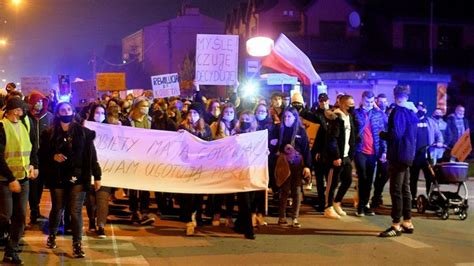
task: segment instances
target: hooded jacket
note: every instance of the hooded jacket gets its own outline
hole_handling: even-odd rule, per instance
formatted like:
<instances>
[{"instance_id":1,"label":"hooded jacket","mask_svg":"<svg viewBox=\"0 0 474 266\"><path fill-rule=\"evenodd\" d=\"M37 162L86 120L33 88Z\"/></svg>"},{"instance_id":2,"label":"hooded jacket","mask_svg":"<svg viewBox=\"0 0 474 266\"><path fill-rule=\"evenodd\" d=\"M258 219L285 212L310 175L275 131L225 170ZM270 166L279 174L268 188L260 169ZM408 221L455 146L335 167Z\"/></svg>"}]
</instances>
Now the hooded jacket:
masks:
<instances>
[{"instance_id":1,"label":"hooded jacket","mask_svg":"<svg viewBox=\"0 0 474 266\"><path fill-rule=\"evenodd\" d=\"M342 112L339 108L335 110L326 110L325 114L328 124L328 130L326 135L327 149L327 159L329 163L339 159L343 159L344 149L346 144L345 137L345 132L344 121L342 118ZM356 135L357 129L352 115L349 115L350 124L351 128L348 145L350 146L348 156L352 160L353 160L355 152Z\"/></svg>"},{"instance_id":2,"label":"hooded jacket","mask_svg":"<svg viewBox=\"0 0 474 266\"><path fill-rule=\"evenodd\" d=\"M44 96L41 92L36 91L32 91L28 98L29 111L27 113L30 120L31 129L32 135L35 139L35 142L38 146L40 142L40 137L42 133L52 125L54 117L54 115L48 111L48 106L49 102L48 98ZM38 113L34 112L34 107L36 103L41 100L43 102L43 106L42 110Z\"/></svg>"}]
</instances>

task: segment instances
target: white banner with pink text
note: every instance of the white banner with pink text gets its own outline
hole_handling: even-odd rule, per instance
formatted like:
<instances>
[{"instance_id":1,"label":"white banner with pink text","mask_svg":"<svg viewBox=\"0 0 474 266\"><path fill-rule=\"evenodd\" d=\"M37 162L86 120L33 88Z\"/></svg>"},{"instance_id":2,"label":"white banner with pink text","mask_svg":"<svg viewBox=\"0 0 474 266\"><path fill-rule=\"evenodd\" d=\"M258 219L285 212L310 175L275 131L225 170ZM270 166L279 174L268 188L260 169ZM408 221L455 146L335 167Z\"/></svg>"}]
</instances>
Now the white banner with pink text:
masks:
<instances>
[{"instance_id":1,"label":"white banner with pink text","mask_svg":"<svg viewBox=\"0 0 474 266\"><path fill-rule=\"evenodd\" d=\"M177 193L214 194L264 190L268 188L268 131L260 131L232 136L214 141L204 141L185 131L179 132L172 132L111 125L92 122L86 122L86 127L96 132L95 146L102 171L102 185L112 187L151 191Z\"/></svg>"}]
</instances>

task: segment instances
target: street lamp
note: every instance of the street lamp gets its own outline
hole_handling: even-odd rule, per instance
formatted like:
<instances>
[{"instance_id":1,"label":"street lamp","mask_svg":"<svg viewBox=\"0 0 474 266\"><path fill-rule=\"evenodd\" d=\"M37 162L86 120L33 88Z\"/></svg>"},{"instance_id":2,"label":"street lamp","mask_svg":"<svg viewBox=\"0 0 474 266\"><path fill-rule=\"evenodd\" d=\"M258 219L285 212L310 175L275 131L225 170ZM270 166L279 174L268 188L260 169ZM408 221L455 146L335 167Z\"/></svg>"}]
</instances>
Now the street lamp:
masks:
<instances>
[{"instance_id":1,"label":"street lamp","mask_svg":"<svg viewBox=\"0 0 474 266\"><path fill-rule=\"evenodd\" d=\"M0 41L0 46L5 47L8 43L7 39L3 38L1 38Z\"/></svg>"},{"instance_id":2,"label":"street lamp","mask_svg":"<svg viewBox=\"0 0 474 266\"><path fill-rule=\"evenodd\" d=\"M22 1L20 0L12 0L12 3L16 6L20 5Z\"/></svg>"},{"instance_id":3,"label":"street lamp","mask_svg":"<svg viewBox=\"0 0 474 266\"><path fill-rule=\"evenodd\" d=\"M271 39L266 37L255 37L250 39L246 42L246 46L248 54L255 57L263 57L268 55L271 53L274 43L275 42Z\"/></svg>"}]
</instances>

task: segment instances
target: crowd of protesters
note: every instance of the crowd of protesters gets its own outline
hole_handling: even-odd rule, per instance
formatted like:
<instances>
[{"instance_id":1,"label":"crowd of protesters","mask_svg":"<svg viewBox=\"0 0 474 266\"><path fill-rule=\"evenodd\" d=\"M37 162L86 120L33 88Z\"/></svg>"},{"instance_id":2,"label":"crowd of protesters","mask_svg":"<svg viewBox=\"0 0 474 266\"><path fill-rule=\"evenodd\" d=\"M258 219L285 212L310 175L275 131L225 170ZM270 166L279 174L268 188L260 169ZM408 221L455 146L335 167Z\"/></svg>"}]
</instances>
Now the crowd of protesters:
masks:
<instances>
[{"instance_id":1,"label":"crowd of protesters","mask_svg":"<svg viewBox=\"0 0 474 266\"><path fill-rule=\"evenodd\" d=\"M155 130L177 131L184 130L205 141L209 141L260 130L268 130L269 156L269 186L273 200L278 204L278 225L301 228L298 218L304 190L302 185L316 181L317 199L314 207L327 218L338 219L347 215L342 202L353 181L353 164L356 171L358 200L355 204L357 217L376 215L374 210L383 204L382 192L389 179L392 206L392 225L379 236L388 237L415 232L411 217L412 202L416 198L419 173L423 169L427 187L431 181L425 156L426 147L434 145L440 148L444 145L452 147L469 126L464 116L464 106L457 106L455 113L443 118L443 110L437 108L430 117L422 101L415 105L408 101L410 90L407 86L394 87L394 103L390 104L387 95L364 91L360 105L354 101L361 95L341 95L331 100L326 93L321 93L311 109L298 91L290 97L275 91L268 100L263 98L240 98L234 93L225 101L205 98L199 90L191 100L177 97L156 100L148 90L139 98L130 94L121 99L117 93L107 94L79 110L67 102L58 102L54 97L35 91L26 96L15 89L15 84L9 83L6 89L8 94L4 97L0 127L0 243L5 246L4 262L22 264L19 255L19 240L23 234L27 215L27 201L29 206L31 225L47 217L41 216L40 203L44 186L50 190L52 206L49 215L49 231L46 244L49 249L57 248L56 237L61 224L72 234L73 256L78 258L85 257L81 244L83 230L82 205L86 204L89 231L96 233L99 238L105 238L109 201L115 198L116 188L101 186L101 170L94 145L95 133L82 125L86 121ZM128 198L131 222L141 225L154 225L157 215L150 210L153 192L159 212L164 213L179 205L181 220L186 223L185 235L193 235L197 226L203 225L203 215L210 217L212 226L229 226L249 239L255 239L254 228L267 225L265 218L266 191L234 193L218 195L174 194L155 191L124 190L124 197ZM320 124L316 136L308 136L302 120ZM291 225L287 220L287 207L291 204ZM441 158L443 153L435 153L434 157ZM310 138L314 138L314 145L310 146ZM233 213L237 204L238 213Z\"/></svg>"}]
</instances>

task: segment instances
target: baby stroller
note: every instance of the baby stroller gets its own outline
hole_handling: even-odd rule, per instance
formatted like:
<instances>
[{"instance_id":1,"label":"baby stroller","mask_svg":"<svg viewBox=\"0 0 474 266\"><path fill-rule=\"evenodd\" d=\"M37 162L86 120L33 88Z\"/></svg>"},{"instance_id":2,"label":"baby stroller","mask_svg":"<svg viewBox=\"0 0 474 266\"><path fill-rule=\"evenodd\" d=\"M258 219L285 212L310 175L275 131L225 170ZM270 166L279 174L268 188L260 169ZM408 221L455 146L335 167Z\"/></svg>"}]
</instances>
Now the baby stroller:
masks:
<instances>
[{"instance_id":1,"label":"baby stroller","mask_svg":"<svg viewBox=\"0 0 474 266\"><path fill-rule=\"evenodd\" d=\"M433 145L429 145L426 153L429 167L433 177L433 183L431 184L430 191L427 192L428 198L424 195L419 195L417 198L417 209L418 213L423 214L427 210L434 210L441 219L446 220L449 218L451 208L453 211L454 215L458 215L459 219L463 220L467 219L468 199L468 189L466 183L468 176L468 163L449 161L451 156L449 147L445 146L443 147L445 150L443 158L440 162L436 162L436 158L432 159L430 155L430 148L436 147ZM457 185L457 192L441 191L440 185ZM461 186L464 191L463 196L460 194Z\"/></svg>"}]
</instances>

